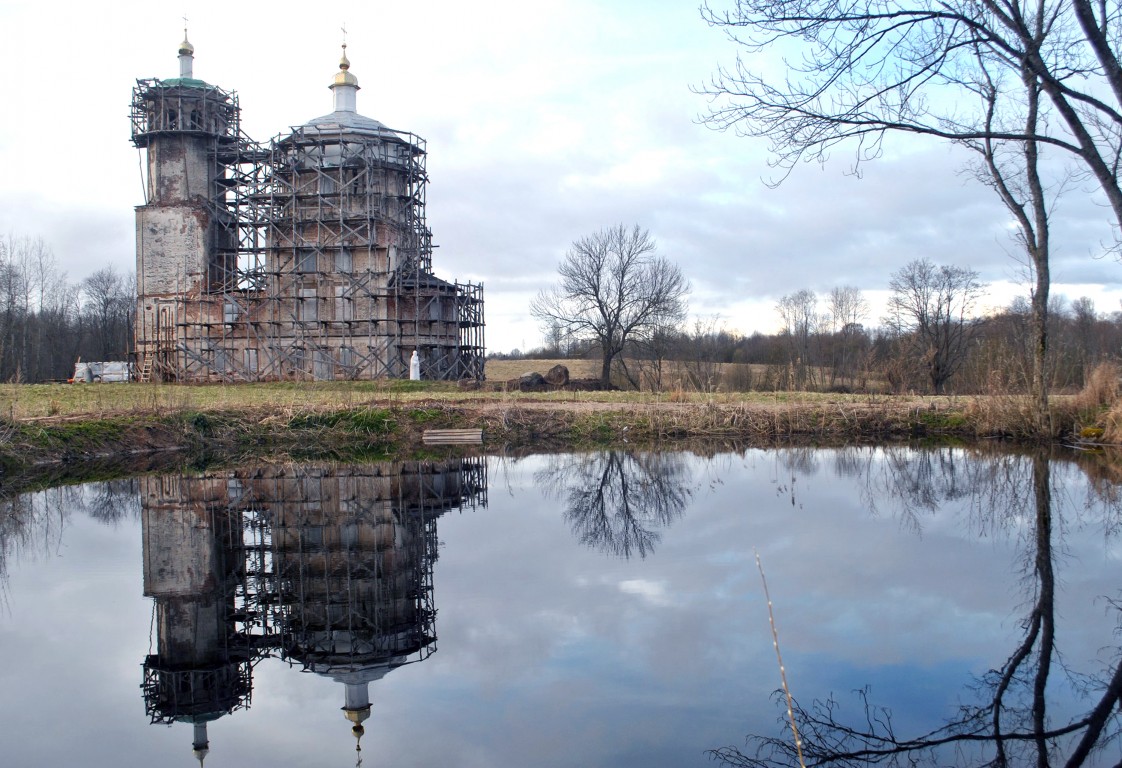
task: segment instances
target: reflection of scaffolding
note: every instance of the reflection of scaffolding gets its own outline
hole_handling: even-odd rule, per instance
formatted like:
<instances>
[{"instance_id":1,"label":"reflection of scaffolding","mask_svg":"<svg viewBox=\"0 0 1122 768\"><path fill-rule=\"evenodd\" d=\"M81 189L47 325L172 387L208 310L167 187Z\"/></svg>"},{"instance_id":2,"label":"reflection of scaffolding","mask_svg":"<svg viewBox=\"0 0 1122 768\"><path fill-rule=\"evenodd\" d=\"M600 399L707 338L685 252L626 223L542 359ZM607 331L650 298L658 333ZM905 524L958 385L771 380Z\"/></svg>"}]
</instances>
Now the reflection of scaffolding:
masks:
<instances>
[{"instance_id":1,"label":"reflection of scaffolding","mask_svg":"<svg viewBox=\"0 0 1122 768\"><path fill-rule=\"evenodd\" d=\"M237 96L191 78L138 81L132 100L132 141L148 153L148 201L138 209L138 306L136 352L141 377L183 381L313 379L361 379L408 376L411 351L418 351L424 379L483 379L483 286L445 281L433 275L431 236L425 218L427 174L425 141L410 133L395 131L353 112L353 92L358 90L344 58L335 88L351 94L336 94L336 111L261 146L240 133Z\"/></svg>"},{"instance_id":2,"label":"reflection of scaffolding","mask_svg":"<svg viewBox=\"0 0 1122 768\"><path fill-rule=\"evenodd\" d=\"M201 725L248 704L251 692L251 665L255 650L252 636L244 631L236 617L234 585L242 579L243 560L229 542L238 526L223 504L221 479L203 477L197 482L175 477L150 478L142 482L142 517L144 534L144 594L154 597L157 649L145 658L143 690L147 713L153 722L186 721Z\"/></svg>"},{"instance_id":3,"label":"reflection of scaffolding","mask_svg":"<svg viewBox=\"0 0 1122 768\"><path fill-rule=\"evenodd\" d=\"M144 680L142 687L147 713L153 723L170 724L177 721L183 722L206 721L249 705L251 689L251 667L249 659L240 660L239 663L208 669L192 669L178 670L161 668L159 655L149 655L144 662Z\"/></svg>"},{"instance_id":4,"label":"reflection of scaffolding","mask_svg":"<svg viewBox=\"0 0 1122 768\"><path fill-rule=\"evenodd\" d=\"M145 592L156 599L157 651L146 658L143 688L147 712L153 722L193 722L197 727L249 703L252 663L273 652L314 672L357 680L374 679L392 668L426 658L436 647L433 566L438 556L436 519L449 509L486 505L486 467L482 459L454 459L444 461L332 467L272 467L191 477L146 478L141 482L145 546Z\"/></svg>"}]
</instances>

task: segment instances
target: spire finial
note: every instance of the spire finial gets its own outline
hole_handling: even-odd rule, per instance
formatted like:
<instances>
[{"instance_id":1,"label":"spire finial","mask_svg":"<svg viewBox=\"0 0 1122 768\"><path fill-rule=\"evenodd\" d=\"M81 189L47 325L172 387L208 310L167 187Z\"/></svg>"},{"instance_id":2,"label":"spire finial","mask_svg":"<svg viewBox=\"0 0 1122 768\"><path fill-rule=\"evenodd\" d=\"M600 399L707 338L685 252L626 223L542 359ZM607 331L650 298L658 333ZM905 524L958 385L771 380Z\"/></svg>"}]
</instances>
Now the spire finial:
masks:
<instances>
[{"instance_id":1,"label":"spire finial","mask_svg":"<svg viewBox=\"0 0 1122 768\"><path fill-rule=\"evenodd\" d=\"M357 78L349 72L350 62L346 54L347 42L346 44L347 30L345 24L340 28L343 34L342 55L339 64L339 69L330 88L335 92L335 111L355 112L355 94L359 88Z\"/></svg>"},{"instance_id":2,"label":"spire finial","mask_svg":"<svg viewBox=\"0 0 1122 768\"><path fill-rule=\"evenodd\" d=\"M189 48L193 53L193 46L189 43L188 34L188 18L185 14L182 18L184 22L184 39L181 45L180 52L182 53L184 48Z\"/></svg>"},{"instance_id":3,"label":"spire finial","mask_svg":"<svg viewBox=\"0 0 1122 768\"><path fill-rule=\"evenodd\" d=\"M361 739L364 733L364 729L361 724L357 724L352 727L352 733L356 739L356 768L360 768L362 763L361 748Z\"/></svg>"},{"instance_id":4,"label":"spire finial","mask_svg":"<svg viewBox=\"0 0 1122 768\"><path fill-rule=\"evenodd\" d=\"M178 49L180 68L180 78L193 78L193 63L192 63L194 48L188 39L187 20L187 16L184 14L184 38Z\"/></svg>"},{"instance_id":5,"label":"spire finial","mask_svg":"<svg viewBox=\"0 0 1122 768\"><path fill-rule=\"evenodd\" d=\"M342 50L342 54L339 66L341 70L345 71L349 69L350 63L346 55L347 44L346 40L347 36L347 32L345 22L341 28L343 35Z\"/></svg>"}]
</instances>

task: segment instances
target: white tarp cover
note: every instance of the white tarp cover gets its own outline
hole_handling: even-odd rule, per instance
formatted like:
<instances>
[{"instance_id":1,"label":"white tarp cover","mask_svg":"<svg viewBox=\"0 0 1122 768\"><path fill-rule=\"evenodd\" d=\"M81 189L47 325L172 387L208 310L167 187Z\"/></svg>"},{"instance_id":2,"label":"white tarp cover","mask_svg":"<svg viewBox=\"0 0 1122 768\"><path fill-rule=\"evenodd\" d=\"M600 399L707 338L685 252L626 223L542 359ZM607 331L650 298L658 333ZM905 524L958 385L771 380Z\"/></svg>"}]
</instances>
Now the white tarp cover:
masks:
<instances>
[{"instance_id":1,"label":"white tarp cover","mask_svg":"<svg viewBox=\"0 0 1122 768\"><path fill-rule=\"evenodd\" d=\"M129 362L76 362L73 379L75 383L99 382L126 382L130 380Z\"/></svg>"}]
</instances>

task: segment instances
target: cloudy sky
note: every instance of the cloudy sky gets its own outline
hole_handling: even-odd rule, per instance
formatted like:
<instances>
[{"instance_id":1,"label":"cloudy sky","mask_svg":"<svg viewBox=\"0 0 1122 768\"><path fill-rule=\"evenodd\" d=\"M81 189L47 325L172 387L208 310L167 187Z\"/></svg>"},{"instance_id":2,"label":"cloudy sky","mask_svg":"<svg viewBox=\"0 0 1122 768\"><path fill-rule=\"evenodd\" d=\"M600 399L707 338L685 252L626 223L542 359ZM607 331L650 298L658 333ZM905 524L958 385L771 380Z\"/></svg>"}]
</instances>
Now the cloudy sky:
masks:
<instances>
[{"instance_id":1,"label":"cloudy sky","mask_svg":"<svg viewBox=\"0 0 1122 768\"><path fill-rule=\"evenodd\" d=\"M486 284L488 348L500 352L541 343L527 304L551 280L570 242L608 225L636 223L650 230L664 255L678 263L692 283L691 312L743 332L775 330L775 301L805 287L824 295L834 286L853 285L868 291L875 310L892 272L915 257L972 267L996 287L987 303L1004 305L1024 278L1005 214L993 194L961 173L964 157L941 144L893 138L885 157L854 177L842 152L827 166L802 166L777 190L762 181L772 176L765 142L712 131L698 123L707 101L691 91L736 54L720 33L703 24L693 0L567 0L343 4L319 16L292 2L186 3L196 76L239 93L245 131L261 141L332 109L328 86L336 70L344 23L361 113L428 139L430 178L428 219L439 247L433 260L439 275ZM108 263L125 272L134 264L133 207L143 201L138 150L129 143L128 104L136 78L175 76L185 8L153 2L45 3L9 0L0 6L0 104L0 234L43 238L75 281ZM1075 188L1057 207L1053 276L1057 293L1093 298L1100 313L1120 309L1122 267L1102 249L1111 236L1106 213L1086 189Z\"/></svg>"}]
</instances>

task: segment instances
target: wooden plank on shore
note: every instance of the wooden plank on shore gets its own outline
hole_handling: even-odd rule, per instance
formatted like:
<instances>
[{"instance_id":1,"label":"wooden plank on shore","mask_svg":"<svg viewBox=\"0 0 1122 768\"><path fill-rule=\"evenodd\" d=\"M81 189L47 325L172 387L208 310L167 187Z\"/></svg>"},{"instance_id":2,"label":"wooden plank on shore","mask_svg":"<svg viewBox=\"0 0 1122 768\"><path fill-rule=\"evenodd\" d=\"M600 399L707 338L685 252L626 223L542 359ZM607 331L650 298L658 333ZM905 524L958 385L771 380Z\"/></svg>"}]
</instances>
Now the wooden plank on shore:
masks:
<instances>
[{"instance_id":1,"label":"wooden plank on shore","mask_svg":"<svg viewBox=\"0 0 1122 768\"><path fill-rule=\"evenodd\" d=\"M434 429L423 431L423 443L428 445L439 444L482 444L482 429Z\"/></svg>"}]
</instances>

